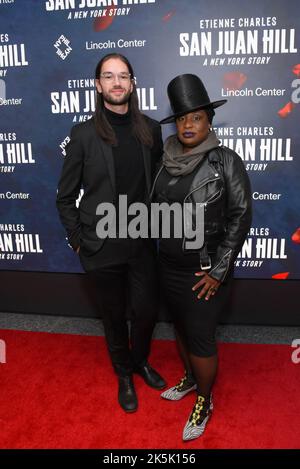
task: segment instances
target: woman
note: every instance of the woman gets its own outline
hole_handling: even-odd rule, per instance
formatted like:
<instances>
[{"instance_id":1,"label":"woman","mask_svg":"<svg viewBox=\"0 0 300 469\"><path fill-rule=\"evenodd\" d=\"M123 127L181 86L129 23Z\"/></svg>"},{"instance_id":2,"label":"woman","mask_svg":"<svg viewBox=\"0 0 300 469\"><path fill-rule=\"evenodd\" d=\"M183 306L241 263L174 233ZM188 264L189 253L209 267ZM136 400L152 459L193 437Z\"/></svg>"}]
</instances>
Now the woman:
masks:
<instances>
[{"instance_id":1,"label":"woman","mask_svg":"<svg viewBox=\"0 0 300 469\"><path fill-rule=\"evenodd\" d=\"M205 207L204 218L204 241L201 249L188 249L187 237L177 238L173 236L160 239L160 261L161 283L167 306L173 316L178 347L185 369L185 374L178 384L161 394L164 399L179 400L192 391L196 390L197 395L195 404L183 430L183 441L199 437L203 432L213 409L212 396L212 388L216 374L218 361L215 334L219 314L228 297L232 282L234 262L243 244L251 224L251 193L249 180L243 164L239 156L228 148L219 146L219 142L212 128L214 109L224 104L226 100L211 102L204 86L199 77L189 74L184 74L173 79L168 86L168 94L173 114L160 122L163 124L176 121L177 133L166 140L164 147L163 165L156 177L153 189L153 201L170 203L179 202L183 208L186 202L192 204L194 214L201 203ZM193 227L198 220L193 219Z\"/></svg>"}]
</instances>

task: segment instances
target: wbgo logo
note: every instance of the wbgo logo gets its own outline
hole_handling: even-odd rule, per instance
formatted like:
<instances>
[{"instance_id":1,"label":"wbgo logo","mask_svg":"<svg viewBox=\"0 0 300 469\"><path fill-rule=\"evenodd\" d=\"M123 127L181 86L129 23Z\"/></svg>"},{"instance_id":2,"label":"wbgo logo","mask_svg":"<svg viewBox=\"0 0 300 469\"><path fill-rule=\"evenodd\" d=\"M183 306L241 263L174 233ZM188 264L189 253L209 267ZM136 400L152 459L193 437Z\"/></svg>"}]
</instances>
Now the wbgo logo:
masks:
<instances>
[{"instance_id":1,"label":"wbgo logo","mask_svg":"<svg viewBox=\"0 0 300 469\"><path fill-rule=\"evenodd\" d=\"M291 357L292 362L295 364L299 364L300 362L300 339L294 339L292 342L291 347L295 348L297 349L293 351Z\"/></svg>"},{"instance_id":2,"label":"wbgo logo","mask_svg":"<svg viewBox=\"0 0 300 469\"><path fill-rule=\"evenodd\" d=\"M0 339L0 364L3 363L3 364L6 363L6 345L5 341Z\"/></svg>"}]
</instances>

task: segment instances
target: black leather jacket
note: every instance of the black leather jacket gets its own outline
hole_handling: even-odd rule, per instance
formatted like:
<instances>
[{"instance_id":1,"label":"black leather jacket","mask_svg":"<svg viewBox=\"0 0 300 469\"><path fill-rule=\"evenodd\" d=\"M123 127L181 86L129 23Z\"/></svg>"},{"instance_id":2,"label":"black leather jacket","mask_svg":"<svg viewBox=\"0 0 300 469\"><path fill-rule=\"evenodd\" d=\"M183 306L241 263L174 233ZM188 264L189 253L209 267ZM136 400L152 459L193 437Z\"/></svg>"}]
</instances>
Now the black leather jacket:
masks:
<instances>
[{"instance_id":1,"label":"black leather jacket","mask_svg":"<svg viewBox=\"0 0 300 469\"><path fill-rule=\"evenodd\" d=\"M204 245L202 249L206 249L208 253L214 253L212 267L206 272L211 276L221 282L225 280L228 273L232 271L236 257L240 251L251 225L252 215L251 203L252 197L249 178L241 158L229 148L221 146L209 152L201 163L184 201L189 202L194 209L196 203L204 203L205 208L204 221ZM156 182L163 167L161 167L155 179L151 192L153 196ZM187 239L183 238L183 249L187 250L186 243Z\"/></svg>"}]
</instances>

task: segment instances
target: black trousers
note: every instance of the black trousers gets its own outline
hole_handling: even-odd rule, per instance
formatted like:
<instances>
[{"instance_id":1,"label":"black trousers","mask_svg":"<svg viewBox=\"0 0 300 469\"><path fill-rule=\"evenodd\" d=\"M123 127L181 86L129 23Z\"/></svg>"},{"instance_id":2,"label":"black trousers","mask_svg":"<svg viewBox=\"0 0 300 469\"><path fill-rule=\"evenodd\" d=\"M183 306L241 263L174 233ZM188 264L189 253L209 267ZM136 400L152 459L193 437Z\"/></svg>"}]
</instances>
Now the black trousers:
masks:
<instances>
[{"instance_id":1,"label":"black trousers","mask_svg":"<svg viewBox=\"0 0 300 469\"><path fill-rule=\"evenodd\" d=\"M155 248L150 240L132 239L109 242L105 247L107 251L112 250L110 257L106 251L106 258L114 259L89 273L96 285L98 302L101 309L106 339L113 366L117 374L123 376L132 373L135 366L142 364L147 360L149 354L152 335L158 312L158 286ZM128 328L127 315L128 309L131 321L130 334Z\"/></svg>"}]
</instances>

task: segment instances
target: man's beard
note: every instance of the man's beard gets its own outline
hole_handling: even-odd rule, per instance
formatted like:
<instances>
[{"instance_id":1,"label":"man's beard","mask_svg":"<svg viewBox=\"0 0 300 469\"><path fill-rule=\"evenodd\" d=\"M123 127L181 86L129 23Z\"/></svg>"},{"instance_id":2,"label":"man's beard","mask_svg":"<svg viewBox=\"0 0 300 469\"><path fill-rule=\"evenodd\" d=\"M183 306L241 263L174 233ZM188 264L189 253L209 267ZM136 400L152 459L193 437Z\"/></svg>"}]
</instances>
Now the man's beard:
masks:
<instances>
[{"instance_id":1,"label":"man's beard","mask_svg":"<svg viewBox=\"0 0 300 469\"><path fill-rule=\"evenodd\" d=\"M103 100L109 104L114 105L122 105L128 103L130 98L131 92L129 89L127 93L126 93L121 96L114 96L102 90L102 92Z\"/></svg>"}]
</instances>

